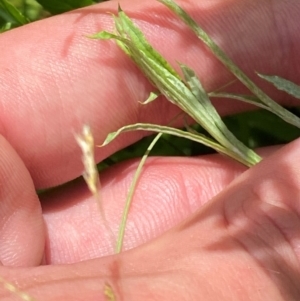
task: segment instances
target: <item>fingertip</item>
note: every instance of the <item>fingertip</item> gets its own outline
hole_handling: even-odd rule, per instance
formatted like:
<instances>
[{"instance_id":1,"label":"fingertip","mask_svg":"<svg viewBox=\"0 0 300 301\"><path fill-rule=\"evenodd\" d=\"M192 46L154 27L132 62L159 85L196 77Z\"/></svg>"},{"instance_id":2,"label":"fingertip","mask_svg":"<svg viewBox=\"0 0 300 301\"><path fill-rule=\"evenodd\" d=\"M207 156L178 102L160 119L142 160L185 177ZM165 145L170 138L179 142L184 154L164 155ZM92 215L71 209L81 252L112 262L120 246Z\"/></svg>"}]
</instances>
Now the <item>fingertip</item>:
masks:
<instances>
[{"instance_id":1,"label":"fingertip","mask_svg":"<svg viewBox=\"0 0 300 301\"><path fill-rule=\"evenodd\" d=\"M32 265L39 264L43 255L44 243L44 228L40 204L30 175L23 162L15 151L2 135L0 137L0 179L1 187L0 196L1 200L0 205L0 259L4 265L20 266L25 265Z\"/></svg>"}]
</instances>

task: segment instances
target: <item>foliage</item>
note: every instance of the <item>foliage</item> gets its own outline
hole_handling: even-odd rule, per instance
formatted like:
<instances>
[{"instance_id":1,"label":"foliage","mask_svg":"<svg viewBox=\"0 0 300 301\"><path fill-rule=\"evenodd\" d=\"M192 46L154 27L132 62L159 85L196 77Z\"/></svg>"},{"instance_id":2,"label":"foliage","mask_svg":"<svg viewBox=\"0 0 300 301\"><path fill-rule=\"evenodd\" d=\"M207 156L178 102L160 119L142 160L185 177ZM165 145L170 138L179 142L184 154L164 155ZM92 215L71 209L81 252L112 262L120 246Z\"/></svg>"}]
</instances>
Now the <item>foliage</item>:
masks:
<instances>
[{"instance_id":1,"label":"foliage","mask_svg":"<svg viewBox=\"0 0 300 301\"><path fill-rule=\"evenodd\" d=\"M0 0L0 32L6 31L13 28L50 16L70 11L79 8L91 5L97 2L102 2L107 0L98 1L88 0L50 0L52 1L44 0Z\"/></svg>"},{"instance_id":2,"label":"foliage","mask_svg":"<svg viewBox=\"0 0 300 301\"><path fill-rule=\"evenodd\" d=\"M300 133L299 109L295 108L289 111L276 103L249 79L227 56L189 15L171 0L158 0L172 10L201 39L218 59L251 91L253 95L239 95L221 91L210 93L206 93L195 73L188 66L180 65L183 76L179 75L168 63L147 41L141 32L121 9L115 19L116 33L102 32L91 37L102 39L115 39L118 44L132 59L163 95L197 121L197 125L179 130L164 126L148 124L135 124L124 127L115 132L110 134L104 144L108 143L122 132L130 130L150 130L159 132L155 139L147 137L135 144L113 155L98 165L100 170L124 160L136 157L142 157L142 159L132 185L120 228L117 251L121 250L127 216L135 186L143 164L151 150L153 155L193 156L213 152L208 146L241 162L249 167L259 162L260 157L250 149L273 144L286 143L298 137ZM54 0L50 1L42 0L0 0L0 33L48 16L66 12L102 1L82 0ZM261 110L239 114L221 119L209 100L214 97L230 98L247 102L266 110ZM278 89L284 91L294 97L300 99L300 87L292 82L274 75L267 75L257 74L263 79L274 85ZM27 293L20 292L12 284L0 279L9 290L25 300L31 300ZM106 287L105 296L111 300L115 298L111 288ZM144 104L156 99L151 96ZM82 146L82 136L76 138ZM191 140L183 139L184 136Z\"/></svg>"},{"instance_id":3,"label":"foliage","mask_svg":"<svg viewBox=\"0 0 300 301\"><path fill-rule=\"evenodd\" d=\"M1 27L1 31L4 31L10 29L13 25L20 26L29 23L29 19L18 9L10 2L6 0L0 0L0 16L4 21Z\"/></svg>"},{"instance_id":4,"label":"foliage","mask_svg":"<svg viewBox=\"0 0 300 301\"><path fill-rule=\"evenodd\" d=\"M37 0L38 3L43 6L43 8L49 12L54 15L70 11L79 8L91 5L95 3L94 1L90 0L63 0L65 1L57 0L50 0L52 1L46 0Z\"/></svg>"},{"instance_id":5,"label":"foliage","mask_svg":"<svg viewBox=\"0 0 300 301\"><path fill-rule=\"evenodd\" d=\"M149 97L143 104L147 104L155 100L159 94L163 95L172 103L177 106L206 130L209 135L204 135L188 127L186 132L171 127L154 124L146 124L138 123L125 126L116 131L109 134L101 146L108 144L120 134L127 131L138 130L154 131L159 133L143 155L132 182L127 198L118 235L116 251L121 252L127 218L138 178L141 172L144 163L148 155L163 133L186 138L203 144L240 162L249 167L259 162L261 158L251 149L249 148L230 131L219 115L210 101L210 97L226 97L252 103L271 112L290 124L300 128L300 118L284 108L274 101L257 86L219 47L199 25L180 7L172 0L159 0L176 14L196 35L239 81L249 89L252 95L229 94L225 92L208 94L204 89L199 79L191 68L183 64L179 64L183 76L181 77L169 64L149 43L141 31L119 6L118 15L114 15L115 27L114 33L102 31L89 37L104 40L111 39L115 40L117 44L132 60L159 92L152 92ZM277 76L258 75L262 78L270 82L280 89L294 96L299 92L299 86Z\"/></svg>"}]
</instances>

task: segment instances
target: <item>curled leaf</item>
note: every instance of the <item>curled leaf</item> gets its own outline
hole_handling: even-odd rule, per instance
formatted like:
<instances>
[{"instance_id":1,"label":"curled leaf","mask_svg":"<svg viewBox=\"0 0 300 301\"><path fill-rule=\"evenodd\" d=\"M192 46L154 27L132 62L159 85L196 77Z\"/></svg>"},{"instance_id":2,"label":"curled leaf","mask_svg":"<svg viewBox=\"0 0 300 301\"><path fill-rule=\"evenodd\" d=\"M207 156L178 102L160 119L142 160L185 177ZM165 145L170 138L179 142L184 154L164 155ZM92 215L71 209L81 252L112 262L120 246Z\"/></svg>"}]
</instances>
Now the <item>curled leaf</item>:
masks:
<instances>
[{"instance_id":1,"label":"curled leaf","mask_svg":"<svg viewBox=\"0 0 300 301\"><path fill-rule=\"evenodd\" d=\"M151 131L155 132L168 134L192 140L203 144L214 149L218 152L222 153L228 156L232 157L243 164L247 166L251 166L248 161L244 161L238 156L234 156L230 149L224 147L212 139L202 134L193 132L188 132L178 129L167 126L158 125L154 124L142 123L135 123L137 124L128 125L121 128L116 131L109 134L103 143L100 147L104 146L111 142L115 139L122 133L130 131L142 130L143 131Z\"/></svg>"},{"instance_id":2,"label":"curled leaf","mask_svg":"<svg viewBox=\"0 0 300 301\"><path fill-rule=\"evenodd\" d=\"M178 106L204 128L219 144L228 149L228 154L240 162L245 162L247 166L251 166L260 161L260 157L241 142L230 132L211 103L207 94L201 85L200 81L192 70L183 64L181 66L185 79L184 81L180 76L170 65L148 42L141 31L137 28L127 15L119 8L118 16L114 17L116 30L121 39L117 39L118 45L128 54L141 70L160 92L171 102ZM108 143L110 137L104 142Z\"/></svg>"}]
</instances>

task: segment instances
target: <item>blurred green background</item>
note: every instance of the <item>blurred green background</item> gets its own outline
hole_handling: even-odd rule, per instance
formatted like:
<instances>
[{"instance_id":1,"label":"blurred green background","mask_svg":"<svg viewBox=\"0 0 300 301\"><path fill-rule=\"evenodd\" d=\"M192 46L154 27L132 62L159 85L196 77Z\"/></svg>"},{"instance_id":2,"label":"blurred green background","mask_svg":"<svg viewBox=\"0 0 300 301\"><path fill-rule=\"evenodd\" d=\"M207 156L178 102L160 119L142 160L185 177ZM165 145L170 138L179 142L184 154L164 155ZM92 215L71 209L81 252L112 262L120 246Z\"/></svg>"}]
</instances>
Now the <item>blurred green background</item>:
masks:
<instances>
[{"instance_id":1,"label":"blurred green background","mask_svg":"<svg viewBox=\"0 0 300 301\"><path fill-rule=\"evenodd\" d=\"M266 111L260 110L256 111L238 114L224 118L225 122L231 131L242 141L251 148L259 147L290 142L300 136L300 130L286 123L274 115ZM0 31L5 31L30 22L81 7L87 6L102 1L80 0L0 0ZM151 153L151 155L178 156L194 156L204 154L213 153L213 150L194 142L184 139L165 135L159 141ZM152 140L154 136L149 136L104 160L99 166L100 170L124 160L142 156ZM300 116L300 109L296 108L291 108L293 113ZM197 130L203 133L205 132L197 126Z\"/></svg>"},{"instance_id":2,"label":"blurred green background","mask_svg":"<svg viewBox=\"0 0 300 301\"><path fill-rule=\"evenodd\" d=\"M103 2L108 0L100 0L96 1L90 0L0 0L0 27L3 31L19 26L23 25L29 22L35 21L52 15L58 14L72 10L78 8L86 6L91 5L97 2Z\"/></svg>"}]
</instances>

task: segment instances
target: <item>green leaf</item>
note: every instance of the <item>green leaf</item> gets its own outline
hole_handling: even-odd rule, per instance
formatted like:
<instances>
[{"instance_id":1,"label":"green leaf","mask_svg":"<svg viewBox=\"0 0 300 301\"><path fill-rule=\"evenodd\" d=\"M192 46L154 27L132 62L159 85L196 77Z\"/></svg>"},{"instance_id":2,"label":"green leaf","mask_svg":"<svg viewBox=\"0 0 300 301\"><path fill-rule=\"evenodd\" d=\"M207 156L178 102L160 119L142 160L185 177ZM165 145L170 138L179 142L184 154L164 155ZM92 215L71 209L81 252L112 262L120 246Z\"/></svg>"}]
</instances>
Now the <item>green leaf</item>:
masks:
<instances>
[{"instance_id":1,"label":"green leaf","mask_svg":"<svg viewBox=\"0 0 300 301\"><path fill-rule=\"evenodd\" d=\"M143 105L144 103L144 105L149 103L153 101L158 98L161 94L160 92L154 91L156 92L152 91L147 99L143 102L141 102Z\"/></svg>"},{"instance_id":2,"label":"green leaf","mask_svg":"<svg viewBox=\"0 0 300 301\"><path fill-rule=\"evenodd\" d=\"M9 22L5 23L0 29L0 33L10 30L12 28L12 24Z\"/></svg>"},{"instance_id":3,"label":"green leaf","mask_svg":"<svg viewBox=\"0 0 300 301\"><path fill-rule=\"evenodd\" d=\"M0 16L5 20L8 22L10 22L17 25L18 26L26 24L30 22L30 20L23 15L15 6L8 1L6 0L0 0ZM8 28L8 26L5 27Z\"/></svg>"},{"instance_id":4,"label":"green leaf","mask_svg":"<svg viewBox=\"0 0 300 301\"><path fill-rule=\"evenodd\" d=\"M38 3L43 6L44 9L48 11L52 14L55 15L55 14L59 14L73 10L79 8L91 5L95 3L94 1L90 0L37 0Z\"/></svg>"},{"instance_id":5,"label":"green leaf","mask_svg":"<svg viewBox=\"0 0 300 301\"><path fill-rule=\"evenodd\" d=\"M117 17L115 15L115 23L116 29L121 38L125 39L124 43L118 39L118 44L133 60L141 70L159 91L171 102L178 106L189 115L214 137L222 146L229 149L233 158L239 157L239 162L247 162L246 165L251 166L260 161L260 157L254 152L248 148L238 140L232 134L227 128L214 108L211 104L207 95L201 85L199 80L192 70L182 64L182 70L185 76L186 84L179 75L169 64L148 42L141 31L137 28L127 15L120 9Z\"/></svg>"},{"instance_id":6,"label":"green leaf","mask_svg":"<svg viewBox=\"0 0 300 301\"><path fill-rule=\"evenodd\" d=\"M180 65L182 70L185 78L192 92L201 105L202 112L204 116L200 118L208 119L206 122L210 121L211 130L207 131L218 141L224 146L232 150L238 155L239 151L247 153L248 150L228 129L212 104L209 98L197 76L195 74L193 70L184 65ZM244 155L239 154L240 156ZM232 149L235 148L235 150Z\"/></svg>"},{"instance_id":7,"label":"green leaf","mask_svg":"<svg viewBox=\"0 0 300 301\"><path fill-rule=\"evenodd\" d=\"M106 40L111 39L116 39L122 41L124 43L126 43L126 40L122 38L115 34L105 31L101 31L101 32L94 34L86 36L89 38L96 39Z\"/></svg>"},{"instance_id":8,"label":"green leaf","mask_svg":"<svg viewBox=\"0 0 300 301\"><path fill-rule=\"evenodd\" d=\"M259 77L271 83L279 90L281 90L285 92L298 99L300 99L300 86L290 81L278 76L275 76L263 75L259 73L257 73Z\"/></svg>"},{"instance_id":9,"label":"green leaf","mask_svg":"<svg viewBox=\"0 0 300 301\"><path fill-rule=\"evenodd\" d=\"M185 11L172 0L157 0L167 6L170 9L185 23L210 50L215 56L218 59L224 64L226 68L234 74L264 105L269 107L269 110L287 122L292 124L300 128L300 118L290 112L278 104L273 100L258 87L224 52L210 37L196 22L195 20L190 17L186 11Z\"/></svg>"},{"instance_id":10,"label":"green leaf","mask_svg":"<svg viewBox=\"0 0 300 301\"><path fill-rule=\"evenodd\" d=\"M122 217L119 229L116 247L116 253L120 253L122 249L125 233L127 220L133 197L142 169L150 152L156 143L161 137L163 133L158 133L151 143L147 149L145 153L141 159L138 166L136 170L127 195L125 203L125 207L122 214Z\"/></svg>"},{"instance_id":11,"label":"green leaf","mask_svg":"<svg viewBox=\"0 0 300 301\"><path fill-rule=\"evenodd\" d=\"M201 143L216 150L218 152L222 153L235 159L248 167L250 165L248 161L243 160L240 156L232 154L231 150L224 147L212 139L202 134L193 132L188 132L178 129L167 126L158 125L154 124L142 123L135 123L137 124L128 125L123 127L116 131L109 134L103 143L100 147L104 146L110 143L115 139L122 133L130 131L142 130L143 131L151 131L161 133L168 134L184 138Z\"/></svg>"},{"instance_id":12,"label":"green leaf","mask_svg":"<svg viewBox=\"0 0 300 301\"><path fill-rule=\"evenodd\" d=\"M269 111L272 112L269 107L260 102L258 98L256 96L250 95L237 94L233 93L223 92L211 92L207 94L211 97L220 98L227 98L239 100L256 106Z\"/></svg>"}]
</instances>

